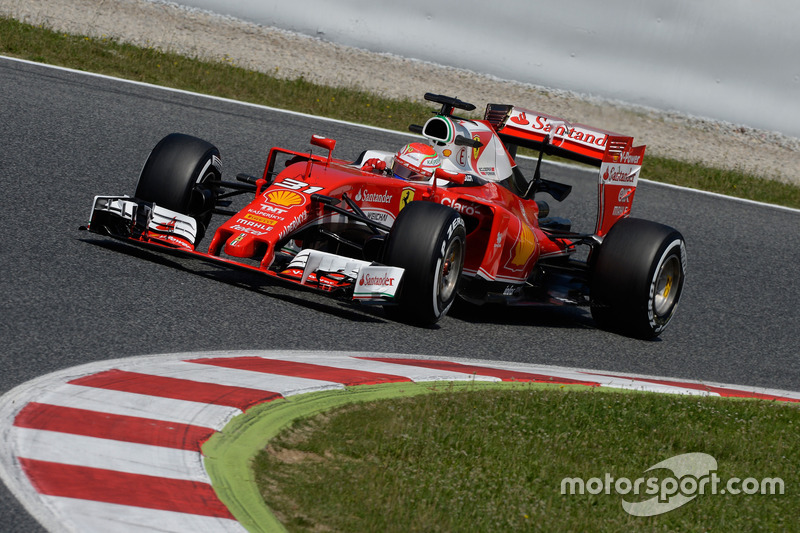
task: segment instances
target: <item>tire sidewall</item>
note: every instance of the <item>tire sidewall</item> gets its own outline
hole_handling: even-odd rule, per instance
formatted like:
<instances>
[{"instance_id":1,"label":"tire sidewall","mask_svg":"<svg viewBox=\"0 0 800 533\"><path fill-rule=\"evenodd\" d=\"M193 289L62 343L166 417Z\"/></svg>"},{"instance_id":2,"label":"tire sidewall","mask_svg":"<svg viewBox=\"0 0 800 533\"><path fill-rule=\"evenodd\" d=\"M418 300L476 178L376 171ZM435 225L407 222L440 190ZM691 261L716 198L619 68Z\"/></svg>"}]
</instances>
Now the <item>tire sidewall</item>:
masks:
<instances>
[{"instance_id":1,"label":"tire sidewall","mask_svg":"<svg viewBox=\"0 0 800 533\"><path fill-rule=\"evenodd\" d=\"M434 313L438 319L445 315L449 310L455 300L458 290L459 280L456 281L456 285L445 301L438 289L442 274L442 264L446 257L447 253L451 246L460 246L462 257L461 261L463 267L463 258L465 254L465 225L463 219L455 212L453 217L440 236L439 252L434 267L435 272L431 294L434 307ZM458 276L460 278L460 271Z\"/></svg>"},{"instance_id":2,"label":"tire sidewall","mask_svg":"<svg viewBox=\"0 0 800 533\"><path fill-rule=\"evenodd\" d=\"M384 253L384 261L388 264L406 269L398 290L396 311L390 312L398 318L423 325L431 325L447 314L456 296L466 250L466 234L464 221L456 211L448 207L430 202L419 201L411 203L401 211L390 233ZM444 260L451 246L460 247L460 255L455 284L450 294L444 299L439 290Z\"/></svg>"},{"instance_id":3,"label":"tire sidewall","mask_svg":"<svg viewBox=\"0 0 800 533\"><path fill-rule=\"evenodd\" d=\"M613 226L598 250L596 260L592 261L592 280L591 285L592 313L601 327L639 338L655 338L666 328L675 314L685 282L686 272L686 253L685 242L681 234L675 229L665 225L641 219L623 219ZM658 276L663 265L676 255L680 265L680 275L673 288L675 297L669 309L661 315L657 315L655 307Z\"/></svg>"},{"instance_id":4,"label":"tire sidewall","mask_svg":"<svg viewBox=\"0 0 800 533\"><path fill-rule=\"evenodd\" d=\"M183 134L172 133L163 138L152 151L142 168L136 188L135 196L139 198L187 215L195 216L192 207L192 196L195 189L209 174L220 178L222 174L220 152L215 146L201 139Z\"/></svg>"}]
</instances>

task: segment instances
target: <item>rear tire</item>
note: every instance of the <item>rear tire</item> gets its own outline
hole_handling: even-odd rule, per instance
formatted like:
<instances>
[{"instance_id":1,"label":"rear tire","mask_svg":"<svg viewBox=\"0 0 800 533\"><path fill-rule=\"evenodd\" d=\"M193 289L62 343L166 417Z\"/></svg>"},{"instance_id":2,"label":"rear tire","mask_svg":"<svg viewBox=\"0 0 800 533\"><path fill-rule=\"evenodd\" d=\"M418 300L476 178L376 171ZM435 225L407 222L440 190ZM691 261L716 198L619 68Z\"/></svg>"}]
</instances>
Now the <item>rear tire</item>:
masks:
<instances>
[{"instance_id":1,"label":"rear tire","mask_svg":"<svg viewBox=\"0 0 800 533\"><path fill-rule=\"evenodd\" d=\"M686 275L686 251L684 237L674 228L646 220L627 218L616 223L605 237L593 261L591 287L592 315L600 327L637 338L650 339L657 337L667 326L675 314L683 288Z\"/></svg>"},{"instance_id":2,"label":"rear tire","mask_svg":"<svg viewBox=\"0 0 800 533\"><path fill-rule=\"evenodd\" d=\"M456 211L448 207L429 202L417 201L409 204L400 212L387 239L383 258L387 265L405 268L404 274L396 296L397 306L386 306L387 314L403 321L420 325L433 325L447 313L456 297L463 267L466 248L466 234L463 220Z\"/></svg>"},{"instance_id":3,"label":"rear tire","mask_svg":"<svg viewBox=\"0 0 800 533\"><path fill-rule=\"evenodd\" d=\"M210 221L215 201L216 193L213 187L204 185L209 181L221 179L221 162L219 150L213 145L201 139L184 134L174 133L163 138L151 152L142 170L136 188L135 197L192 217L197 221L197 235L195 245L201 240Z\"/></svg>"}]
</instances>

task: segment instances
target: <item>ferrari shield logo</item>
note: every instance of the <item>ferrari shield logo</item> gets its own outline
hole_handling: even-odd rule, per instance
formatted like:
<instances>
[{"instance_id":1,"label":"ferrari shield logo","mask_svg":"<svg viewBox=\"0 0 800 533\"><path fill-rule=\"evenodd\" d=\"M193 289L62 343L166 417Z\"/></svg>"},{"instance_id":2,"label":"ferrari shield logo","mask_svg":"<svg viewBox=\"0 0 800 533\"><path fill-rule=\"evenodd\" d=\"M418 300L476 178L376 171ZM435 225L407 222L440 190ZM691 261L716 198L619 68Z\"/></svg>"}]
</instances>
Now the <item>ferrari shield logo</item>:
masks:
<instances>
[{"instance_id":1,"label":"ferrari shield logo","mask_svg":"<svg viewBox=\"0 0 800 533\"><path fill-rule=\"evenodd\" d=\"M476 160L479 158L480 152L481 151L479 147L475 147L474 149L473 147L473 159ZM481 142L481 138L478 134L474 134L476 135L473 135L473 140L480 142Z\"/></svg>"},{"instance_id":2,"label":"ferrari shield logo","mask_svg":"<svg viewBox=\"0 0 800 533\"><path fill-rule=\"evenodd\" d=\"M414 200L415 190L412 188L405 188L401 193L400 198L400 202L398 212L402 210L406 205Z\"/></svg>"}]
</instances>

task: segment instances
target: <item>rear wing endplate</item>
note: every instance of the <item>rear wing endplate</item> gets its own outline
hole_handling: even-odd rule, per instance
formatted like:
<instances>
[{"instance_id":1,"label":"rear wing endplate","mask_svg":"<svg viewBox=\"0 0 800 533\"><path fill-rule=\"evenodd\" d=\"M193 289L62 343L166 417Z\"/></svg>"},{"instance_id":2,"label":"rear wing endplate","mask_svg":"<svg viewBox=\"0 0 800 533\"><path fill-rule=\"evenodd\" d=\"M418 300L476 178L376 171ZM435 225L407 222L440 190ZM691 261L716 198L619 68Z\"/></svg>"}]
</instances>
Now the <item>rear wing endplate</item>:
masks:
<instances>
[{"instance_id":1,"label":"rear wing endplate","mask_svg":"<svg viewBox=\"0 0 800 533\"><path fill-rule=\"evenodd\" d=\"M636 147L632 146L633 137L610 136L607 145L602 161L598 177L598 215L594 234L600 237L605 235L618 220L629 216L638 181L645 150L645 145Z\"/></svg>"}]
</instances>

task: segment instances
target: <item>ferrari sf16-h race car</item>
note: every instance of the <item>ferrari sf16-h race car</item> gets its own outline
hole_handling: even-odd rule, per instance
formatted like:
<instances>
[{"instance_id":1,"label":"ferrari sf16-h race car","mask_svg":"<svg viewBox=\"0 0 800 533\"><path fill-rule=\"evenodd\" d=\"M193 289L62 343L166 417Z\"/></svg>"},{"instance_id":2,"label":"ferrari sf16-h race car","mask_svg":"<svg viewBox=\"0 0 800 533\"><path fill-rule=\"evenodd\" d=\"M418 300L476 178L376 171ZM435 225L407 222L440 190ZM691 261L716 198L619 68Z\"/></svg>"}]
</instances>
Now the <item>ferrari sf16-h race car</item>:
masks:
<instances>
[{"instance_id":1,"label":"ferrari sf16-h race car","mask_svg":"<svg viewBox=\"0 0 800 533\"><path fill-rule=\"evenodd\" d=\"M475 106L452 97L426 93L425 98L442 106L426 123L409 127L426 141L411 143L397 153L368 149L354 161L333 158L335 140L313 135L310 144L323 150L322 155L276 147L271 148L261 177L239 174L236 181L223 181L220 153L212 143L184 134L168 134L153 148L141 172L134 196L96 196L87 230L101 234L254 271L300 286L357 302L380 304L391 318L420 325L432 325L444 317L457 297L475 304L537 305L544 304L586 306L601 327L635 337L652 338L662 333L676 311L686 275L685 241L677 229L629 216L646 147L634 147L632 138L509 105L488 104L482 120L457 117L454 110L474 111ZM540 198L544 193L561 202L572 187L540 177L544 154L558 156L598 167L598 210L593 233L575 233L566 219L548 216L549 205ZM539 152L534 176L524 177L516 163L518 146ZM205 250L200 245L214 215L227 217L214 231ZM253 195L242 210L231 209L231 196Z\"/></svg>"}]
</instances>

